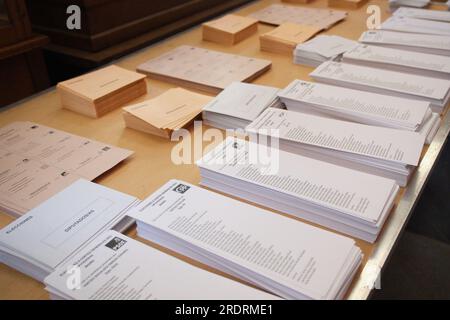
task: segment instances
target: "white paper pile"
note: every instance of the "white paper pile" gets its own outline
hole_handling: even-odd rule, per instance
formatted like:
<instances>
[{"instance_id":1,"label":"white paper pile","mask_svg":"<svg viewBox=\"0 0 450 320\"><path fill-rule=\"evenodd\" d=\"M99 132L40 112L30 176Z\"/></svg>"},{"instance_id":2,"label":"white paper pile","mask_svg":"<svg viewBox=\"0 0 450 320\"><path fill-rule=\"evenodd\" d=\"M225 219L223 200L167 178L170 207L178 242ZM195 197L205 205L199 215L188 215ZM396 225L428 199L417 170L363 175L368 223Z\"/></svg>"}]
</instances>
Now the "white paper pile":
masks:
<instances>
[{"instance_id":1,"label":"white paper pile","mask_svg":"<svg viewBox=\"0 0 450 320\"><path fill-rule=\"evenodd\" d=\"M359 43L339 36L319 35L304 43L297 45L293 54L295 64L302 64L316 67L325 61L330 60L334 60L336 59L345 52L351 49Z\"/></svg>"},{"instance_id":2,"label":"white paper pile","mask_svg":"<svg viewBox=\"0 0 450 320\"><path fill-rule=\"evenodd\" d=\"M407 7L422 8L427 6L430 2L430 0L389 0L389 7L391 11L393 11L400 7L404 7L403 6Z\"/></svg>"},{"instance_id":3,"label":"white paper pile","mask_svg":"<svg viewBox=\"0 0 450 320\"><path fill-rule=\"evenodd\" d=\"M396 16L392 16L383 22L380 27L381 30L397 31L407 33L427 34L436 35L450 36L450 23L445 22L428 20L411 18L409 17Z\"/></svg>"},{"instance_id":4,"label":"white paper pile","mask_svg":"<svg viewBox=\"0 0 450 320\"><path fill-rule=\"evenodd\" d=\"M325 62L313 71L310 76L318 82L344 87L405 98L425 101L429 102L433 111L441 114L448 103L450 99L450 80L441 79L418 75L406 74L406 73L369 67L337 62Z\"/></svg>"},{"instance_id":5,"label":"white paper pile","mask_svg":"<svg viewBox=\"0 0 450 320\"><path fill-rule=\"evenodd\" d=\"M230 138L209 153L198 163L202 179L201 184L213 189L283 212L370 242L374 242L391 210L399 188L395 181L302 156L282 151L275 152L265 145ZM278 161L278 168L271 168L273 172L267 172L267 165L262 161L252 161L253 152L264 154L270 151L274 161ZM227 158L226 164L222 164L217 161L221 157Z\"/></svg>"},{"instance_id":6,"label":"white paper pile","mask_svg":"<svg viewBox=\"0 0 450 320\"><path fill-rule=\"evenodd\" d=\"M0 230L0 262L5 264L42 282L44 278L64 263L79 250L104 231L113 228L119 231L125 230L134 222L125 213L139 202L136 198L85 180L80 179L39 206L33 209L26 214Z\"/></svg>"},{"instance_id":7,"label":"white paper pile","mask_svg":"<svg viewBox=\"0 0 450 320\"><path fill-rule=\"evenodd\" d=\"M405 186L413 170L418 164L424 144L424 137L418 133L414 132L366 125L285 110L271 109L266 111L246 128L247 132L261 136L279 137L279 148L282 150L314 158L350 168L396 180L400 186Z\"/></svg>"},{"instance_id":8,"label":"white paper pile","mask_svg":"<svg viewBox=\"0 0 450 320\"><path fill-rule=\"evenodd\" d=\"M436 133L440 123L440 118L438 114L432 112L429 102L395 97L329 85L298 80L294 80L284 89L277 94L288 110L337 119L352 121L364 124L418 132L424 137L427 144L431 142Z\"/></svg>"},{"instance_id":9,"label":"white paper pile","mask_svg":"<svg viewBox=\"0 0 450 320\"><path fill-rule=\"evenodd\" d=\"M413 52L408 52L404 50L361 44L344 53L342 58L342 62L349 63L407 73L450 80L450 57L432 54Z\"/></svg>"},{"instance_id":10,"label":"white paper pile","mask_svg":"<svg viewBox=\"0 0 450 320\"><path fill-rule=\"evenodd\" d=\"M450 56L450 37L438 35L428 35L409 33L398 32L379 30L371 30L363 33L359 39L360 42L372 45L375 45L411 51L427 53L439 55Z\"/></svg>"},{"instance_id":11,"label":"white paper pile","mask_svg":"<svg viewBox=\"0 0 450 320\"><path fill-rule=\"evenodd\" d=\"M130 214L137 219L138 235L170 249L251 283L284 298L291 299L335 299L342 298L361 262L362 255L354 240L258 208L178 180L171 180L145 200Z\"/></svg>"},{"instance_id":12,"label":"white paper pile","mask_svg":"<svg viewBox=\"0 0 450 320\"><path fill-rule=\"evenodd\" d=\"M226 88L210 102L204 107L202 115L205 124L222 129L243 129L266 109L270 107L281 108L282 105L277 95L279 89L272 87L260 85L243 83L239 82L234 82Z\"/></svg>"},{"instance_id":13,"label":"white paper pile","mask_svg":"<svg viewBox=\"0 0 450 320\"><path fill-rule=\"evenodd\" d=\"M419 19L432 20L437 21L450 22L450 12L442 10L434 10L424 9L412 8L400 7L392 14L395 16L401 16L414 18Z\"/></svg>"},{"instance_id":14,"label":"white paper pile","mask_svg":"<svg viewBox=\"0 0 450 320\"><path fill-rule=\"evenodd\" d=\"M111 230L103 233L68 261L66 265L57 269L45 279L46 288L52 299L81 300L164 300L231 299L260 300L277 299L277 297L210 272L198 268L117 232ZM79 275L75 282L75 275Z\"/></svg>"}]
</instances>

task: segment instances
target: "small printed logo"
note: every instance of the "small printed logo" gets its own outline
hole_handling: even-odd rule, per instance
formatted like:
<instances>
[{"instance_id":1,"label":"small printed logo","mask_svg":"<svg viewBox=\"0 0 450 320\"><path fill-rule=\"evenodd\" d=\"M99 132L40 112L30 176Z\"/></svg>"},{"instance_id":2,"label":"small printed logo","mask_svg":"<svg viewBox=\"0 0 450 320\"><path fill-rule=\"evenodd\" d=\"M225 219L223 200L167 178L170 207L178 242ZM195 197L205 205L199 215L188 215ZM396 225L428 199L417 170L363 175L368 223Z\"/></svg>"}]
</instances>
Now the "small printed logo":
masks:
<instances>
[{"instance_id":1,"label":"small printed logo","mask_svg":"<svg viewBox=\"0 0 450 320\"><path fill-rule=\"evenodd\" d=\"M184 194L184 193L190 189L190 187L186 185L182 184L180 184L178 185L172 190L178 193Z\"/></svg>"},{"instance_id":2,"label":"small printed logo","mask_svg":"<svg viewBox=\"0 0 450 320\"><path fill-rule=\"evenodd\" d=\"M122 247L126 242L126 241L120 238L116 237L115 236L112 240L105 244L105 246L115 251L116 251Z\"/></svg>"}]
</instances>

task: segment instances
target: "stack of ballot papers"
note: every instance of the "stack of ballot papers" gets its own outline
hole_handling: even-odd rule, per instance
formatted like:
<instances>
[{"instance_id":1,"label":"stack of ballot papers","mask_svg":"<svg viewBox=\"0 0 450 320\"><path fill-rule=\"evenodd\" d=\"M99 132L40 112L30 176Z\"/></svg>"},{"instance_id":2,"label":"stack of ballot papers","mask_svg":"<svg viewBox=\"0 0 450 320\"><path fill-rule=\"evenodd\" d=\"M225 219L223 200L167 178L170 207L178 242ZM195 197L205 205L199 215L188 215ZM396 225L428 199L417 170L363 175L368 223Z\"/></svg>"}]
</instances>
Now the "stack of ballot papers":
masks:
<instances>
[{"instance_id":1,"label":"stack of ballot papers","mask_svg":"<svg viewBox=\"0 0 450 320\"><path fill-rule=\"evenodd\" d=\"M101 116L113 110L142 95L146 94L147 88L144 75L112 65L95 71L69 80L58 83L57 88L60 95L63 108L71 110L84 115L96 118Z\"/></svg>"},{"instance_id":2,"label":"stack of ballot papers","mask_svg":"<svg viewBox=\"0 0 450 320\"><path fill-rule=\"evenodd\" d=\"M85 246L63 266L59 267L43 281L52 299L57 300L178 300L208 299L217 300L267 300L280 299L275 296L198 268L117 232L112 230L103 233L89 244ZM80 276L72 286L68 286L76 273Z\"/></svg>"},{"instance_id":3,"label":"stack of ballot papers","mask_svg":"<svg viewBox=\"0 0 450 320\"><path fill-rule=\"evenodd\" d=\"M403 7L407 7L422 8L427 6L430 4L430 0L389 0L389 8L392 12L398 8Z\"/></svg>"},{"instance_id":4,"label":"stack of ballot papers","mask_svg":"<svg viewBox=\"0 0 450 320\"><path fill-rule=\"evenodd\" d=\"M438 114L431 111L430 104L425 101L414 100L390 96L316 83L299 80L295 80L277 94L288 110L311 114L320 116L357 122L364 124L418 132L424 137L427 144L430 144L438 129L440 122L440 118Z\"/></svg>"},{"instance_id":5,"label":"stack of ballot papers","mask_svg":"<svg viewBox=\"0 0 450 320\"><path fill-rule=\"evenodd\" d=\"M249 82L271 68L271 61L242 56L215 51L192 46L182 45L160 56L146 62L138 66L137 70L148 75L151 78L158 80L170 82L180 86L216 94L220 92L230 84L235 81Z\"/></svg>"},{"instance_id":6,"label":"stack of ballot papers","mask_svg":"<svg viewBox=\"0 0 450 320\"><path fill-rule=\"evenodd\" d=\"M338 22L343 20L347 17L347 12L337 10L310 8L278 4L274 4L269 6L251 14L250 16L258 20L263 23L274 25L280 25L287 22L318 27L322 30L328 29Z\"/></svg>"},{"instance_id":7,"label":"stack of ballot papers","mask_svg":"<svg viewBox=\"0 0 450 320\"><path fill-rule=\"evenodd\" d=\"M220 18L203 24L202 27L203 40L205 40L228 45L233 45L247 38L258 31L258 21L253 18L230 14L228 14Z\"/></svg>"},{"instance_id":8,"label":"stack of ballot papers","mask_svg":"<svg viewBox=\"0 0 450 320\"><path fill-rule=\"evenodd\" d=\"M198 163L201 175L201 185L292 215L370 242L374 242L391 210L399 188L395 181L294 154L271 148L263 144L229 138L203 157ZM266 161L265 157L272 160L270 164Z\"/></svg>"},{"instance_id":9,"label":"stack of ballot papers","mask_svg":"<svg viewBox=\"0 0 450 320\"><path fill-rule=\"evenodd\" d=\"M445 22L411 18L410 17L396 16L392 16L385 21L380 25L380 29L383 30L395 31L407 33L427 34L436 35L450 36L450 23Z\"/></svg>"},{"instance_id":10,"label":"stack of ballot papers","mask_svg":"<svg viewBox=\"0 0 450 320\"><path fill-rule=\"evenodd\" d=\"M212 98L212 97L196 93L180 88L176 88L168 90L154 99L147 100L140 103L123 108L123 117L127 127L166 138L170 138L173 132L185 126L190 123L201 113L203 108Z\"/></svg>"},{"instance_id":11,"label":"stack of ballot papers","mask_svg":"<svg viewBox=\"0 0 450 320\"><path fill-rule=\"evenodd\" d=\"M262 51L264 51L291 55L293 51L297 45L304 42L312 37L319 32L320 32L321 28L315 26L311 26L298 24L288 22L282 24L273 30L266 33L260 35L260 47Z\"/></svg>"},{"instance_id":12,"label":"stack of ballot papers","mask_svg":"<svg viewBox=\"0 0 450 320\"><path fill-rule=\"evenodd\" d=\"M80 178L92 180L109 170L119 163L132 155L132 151L120 148L31 122L15 122L0 128L0 166L2 171L0 187L0 210L16 217L22 215L68 186Z\"/></svg>"},{"instance_id":13,"label":"stack of ballot papers","mask_svg":"<svg viewBox=\"0 0 450 320\"><path fill-rule=\"evenodd\" d=\"M413 8L400 7L392 14L395 16L400 16L414 18L419 19L432 20L437 21L450 22L450 12L442 10L433 10Z\"/></svg>"},{"instance_id":14,"label":"stack of ballot papers","mask_svg":"<svg viewBox=\"0 0 450 320\"><path fill-rule=\"evenodd\" d=\"M358 45L358 42L338 36L331 35L319 35L302 44L297 45L294 51L294 63L307 65L315 67L328 60L334 60L339 59L342 54L347 51Z\"/></svg>"},{"instance_id":15,"label":"stack of ballot papers","mask_svg":"<svg viewBox=\"0 0 450 320\"><path fill-rule=\"evenodd\" d=\"M432 54L413 52L409 52L402 50L361 44L344 53L342 58L342 62L349 63L378 68L407 73L450 80L450 57Z\"/></svg>"},{"instance_id":16,"label":"stack of ballot papers","mask_svg":"<svg viewBox=\"0 0 450 320\"><path fill-rule=\"evenodd\" d=\"M332 7L347 8L352 9L356 9L367 3L367 0L328 0L328 6Z\"/></svg>"},{"instance_id":17,"label":"stack of ballot papers","mask_svg":"<svg viewBox=\"0 0 450 320\"><path fill-rule=\"evenodd\" d=\"M330 61L322 64L309 75L316 81L338 86L367 91L377 93L401 97L410 99L421 100L429 102L433 112L442 113L450 98L450 80L441 79L425 76L408 74L400 72L350 64Z\"/></svg>"},{"instance_id":18,"label":"stack of ballot papers","mask_svg":"<svg viewBox=\"0 0 450 320\"><path fill-rule=\"evenodd\" d=\"M41 282L48 275L64 263L102 232L113 228L119 232L124 230L132 224L133 220L126 216L127 211L140 202L136 198L82 179L81 178L65 189L0 230L0 262L5 264Z\"/></svg>"},{"instance_id":19,"label":"stack of ballot papers","mask_svg":"<svg viewBox=\"0 0 450 320\"><path fill-rule=\"evenodd\" d=\"M260 115L266 109L270 107L279 108L283 107L277 95L280 89L272 87L260 85L243 83L239 82L235 82L230 85L204 107L202 117L205 124L218 128L225 129L243 129Z\"/></svg>"},{"instance_id":20,"label":"stack of ballot papers","mask_svg":"<svg viewBox=\"0 0 450 320\"><path fill-rule=\"evenodd\" d=\"M354 240L258 208L178 180L171 180L142 202L130 215L136 219L138 235L144 238L253 284L285 299L339 299L344 296L361 262L362 255Z\"/></svg>"},{"instance_id":21,"label":"stack of ballot papers","mask_svg":"<svg viewBox=\"0 0 450 320\"><path fill-rule=\"evenodd\" d=\"M418 165L424 144L424 137L416 132L366 125L285 110L269 109L264 112L246 128L247 133L279 139L279 148L282 150L314 158L319 160L328 162L395 180L401 186L405 186L414 168Z\"/></svg>"},{"instance_id":22,"label":"stack of ballot papers","mask_svg":"<svg viewBox=\"0 0 450 320\"><path fill-rule=\"evenodd\" d=\"M398 32L379 30L371 30L363 33L359 39L360 42L368 44L405 50L409 51L420 52L439 55L450 56L450 37L437 35L428 35Z\"/></svg>"}]
</instances>

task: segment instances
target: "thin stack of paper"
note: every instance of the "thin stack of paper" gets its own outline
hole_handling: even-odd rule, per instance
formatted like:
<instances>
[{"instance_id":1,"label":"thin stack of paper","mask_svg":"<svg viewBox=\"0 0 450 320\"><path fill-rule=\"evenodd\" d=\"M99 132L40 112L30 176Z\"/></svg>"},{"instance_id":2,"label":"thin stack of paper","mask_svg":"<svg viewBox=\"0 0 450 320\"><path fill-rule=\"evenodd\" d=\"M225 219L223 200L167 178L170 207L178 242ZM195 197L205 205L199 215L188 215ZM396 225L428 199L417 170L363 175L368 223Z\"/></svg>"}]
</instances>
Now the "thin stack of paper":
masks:
<instances>
[{"instance_id":1,"label":"thin stack of paper","mask_svg":"<svg viewBox=\"0 0 450 320\"><path fill-rule=\"evenodd\" d=\"M425 101L414 100L378 94L362 91L299 80L295 80L284 89L277 94L288 110L337 119L352 121L364 124L418 132L424 137L427 144L431 142L439 127L440 122L440 118L438 114L431 111L430 104Z\"/></svg>"},{"instance_id":2,"label":"thin stack of paper","mask_svg":"<svg viewBox=\"0 0 450 320\"><path fill-rule=\"evenodd\" d=\"M39 206L33 209L7 226L0 230L0 262L5 264L42 282L44 278L60 266L101 233L112 228L121 232L132 224L133 220L126 216L127 211L139 202L136 198L85 180L80 179Z\"/></svg>"},{"instance_id":3,"label":"thin stack of paper","mask_svg":"<svg viewBox=\"0 0 450 320\"><path fill-rule=\"evenodd\" d=\"M407 7L422 8L427 6L430 4L430 0L389 0L389 8L392 12L393 11L400 7Z\"/></svg>"},{"instance_id":4,"label":"thin stack of paper","mask_svg":"<svg viewBox=\"0 0 450 320\"><path fill-rule=\"evenodd\" d=\"M424 144L424 137L416 132L372 126L290 111L275 109L269 109L264 112L252 123L245 129L248 133L261 136L267 136L279 139L279 148L283 150L354 169L392 179L397 181L400 186L405 186L414 168L418 165Z\"/></svg>"},{"instance_id":5,"label":"thin stack of paper","mask_svg":"<svg viewBox=\"0 0 450 320\"><path fill-rule=\"evenodd\" d=\"M381 30L385 30L402 32L409 33L426 34L437 35L450 36L450 23L444 22L412 18L399 16L392 16L382 23L380 27Z\"/></svg>"},{"instance_id":6,"label":"thin stack of paper","mask_svg":"<svg viewBox=\"0 0 450 320\"><path fill-rule=\"evenodd\" d=\"M117 232L111 230L103 233L69 260L66 265L58 268L43 281L52 299L81 300L185 300L210 299L265 300L280 299L275 296L198 268Z\"/></svg>"},{"instance_id":7,"label":"thin stack of paper","mask_svg":"<svg viewBox=\"0 0 450 320\"><path fill-rule=\"evenodd\" d=\"M428 35L408 33L397 32L378 30L374 30L370 31L367 31L362 34L359 41L367 44L393 48L411 51L427 53L439 55L450 56L450 37L437 35Z\"/></svg>"},{"instance_id":8,"label":"thin stack of paper","mask_svg":"<svg viewBox=\"0 0 450 320\"><path fill-rule=\"evenodd\" d=\"M280 0L283 2L289 3L304 4L308 3L314 0Z\"/></svg>"},{"instance_id":9,"label":"thin stack of paper","mask_svg":"<svg viewBox=\"0 0 450 320\"><path fill-rule=\"evenodd\" d=\"M112 65L72 79L58 83L57 88L60 95L62 107L94 118L99 117L109 112L146 93L147 89L145 77L141 74Z\"/></svg>"},{"instance_id":10,"label":"thin stack of paper","mask_svg":"<svg viewBox=\"0 0 450 320\"><path fill-rule=\"evenodd\" d=\"M328 0L328 6L333 7L345 8L354 9L360 8L362 6L367 3L367 0Z\"/></svg>"},{"instance_id":11,"label":"thin stack of paper","mask_svg":"<svg viewBox=\"0 0 450 320\"><path fill-rule=\"evenodd\" d=\"M2 170L0 189L0 210L17 217L27 212L77 180L81 178L92 180L109 170L119 163L132 155L133 151L120 148L100 142L75 135L31 122L14 122L0 129L0 166Z\"/></svg>"},{"instance_id":12,"label":"thin stack of paper","mask_svg":"<svg viewBox=\"0 0 450 320\"><path fill-rule=\"evenodd\" d=\"M291 299L338 299L343 297L351 281L361 262L362 253L353 240L235 200L178 180L171 180L144 201L131 214L137 221L138 235L144 238L246 281L284 298Z\"/></svg>"},{"instance_id":13,"label":"thin stack of paper","mask_svg":"<svg viewBox=\"0 0 450 320\"><path fill-rule=\"evenodd\" d=\"M123 117L127 127L166 138L170 138L173 132L185 126L193 121L201 112L203 108L212 98L212 97L196 93L180 88L176 88L168 90L156 98L123 108Z\"/></svg>"},{"instance_id":14,"label":"thin stack of paper","mask_svg":"<svg viewBox=\"0 0 450 320\"><path fill-rule=\"evenodd\" d=\"M348 12L335 10L300 7L278 4L274 4L251 14L250 16L258 20L263 23L274 25L280 25L287 22L318 27L322 30L328 29L338 22L346 18Z\"/></svg>"},{"instance_id":15,"label":"thin stack of paper","mask_svg":"<svg viewBox=\"0 0 450 320\"><path fill-rule=\"evenodd\" d=\"M374 242L390 212L399 189L395 181L369 174L279 150L270 149L267 145L229 138L198 162L202 179L201 184L210 188L295 216L370 242ZM221 164L220 157L224 159Z\"/></svg>"},{"instance_id":16,"label":"thin stack of paper","mask_svg":"<svg viewBox=\"0 0 450 320\"><path fill-rule=\"evenodd\" d=\"M395 16L400 16L414 18L419 19L432 20L437 21L450 22L450 12L442 10L434 10L424 9L412 8L400 7L392 14Z\"/></svg>"},{"instance_id":17,"label":"thin stack of paper","mask_svg":"<svg viewBox=\"0 0 450 320\"><path fill-rule=\"evenodd\" d=\"M203 119L205 124L222 129L243 129L254 120L266 109L270 107L281 108L282 104L277 96L279 89L272 87L260 85L243 83L239 82L234 82L224 90L215 98L206 105L203 110Z\"/></svg>"},{"instance_id":18,"label":"thin stack of paper","mask_svg":"<svg viewBox=\"0 0 450 320\"><path fill-rule=\"evenodd\" d=\"M247 38L257 32L258 24L257 19L230 14L215 20L202 24L202 28L203 40L205 40L228 45L233 45Z\"/></svg>"},{"instance_id":19,"label":"thin stack of paper","mask_svg":"<svg viewBox=\"0 0 450 320\"><path fill-rule=\"evenodd\" d=\"M298 24L292 23L287 22L282 24L273 30L264 34L260 35L260 47L262 51L264 51L291 55L293 51L297 45L304 42L312 37L319 32L321 29L315 26L302 25Z\"/></svg>"},{"instance_id":20,"label":"thin stack of paper","mask_svg":"<svg viewBox=\"0 0 450 320\"><path fill-rule=\"evenodd\" d=\"M294 64L303 64L315 67L328 60L334 60L339 59L342 54L347 51L358 45L358 42L338 36L330 35L319 35L302 44L297 45L294 51Z\"/></svg>"},{"instance_id":21,"label":"thin stack of paper","mask_svg":"<svg viewBox=\"0 0 450 320\"><path fill-rule=\"evenodd\" d=\"M310 75L316 81L338 86L384 94L429 102L433 112L442 113L450 98L450 81L448 80L416 75L413 75L400 72L355 65L337 62L325 62L312 72Z\"/></svg>"},{"instance_id":22,"label":"thin stack of paper","mask_svg":"<svg viewBox=\"0 0 450 320\"><path fill-rule=\"evenodd\" d=\"M225 53L191 46L184 45L176 48L158 57L148 61L138 66L137 70L146 74L151 78L158 80L170 82L177 85L217 94L234 81L249 82L271 68L271 61Z\"/></svg>"},{"instance_id":23,"label":"thin stack of paper","mask_svg":"<svg viewBox=\"0 0 450 320\"><path fill-rule=\"evenodd\" d=\"M342 58L342 62L349 63L378 68L407 73L450 80L450 57L425 53L413 52L408 52L403 50L376 46L372 46L364 44L361 44L344 53Z\"/></svg>"}]
</instances>

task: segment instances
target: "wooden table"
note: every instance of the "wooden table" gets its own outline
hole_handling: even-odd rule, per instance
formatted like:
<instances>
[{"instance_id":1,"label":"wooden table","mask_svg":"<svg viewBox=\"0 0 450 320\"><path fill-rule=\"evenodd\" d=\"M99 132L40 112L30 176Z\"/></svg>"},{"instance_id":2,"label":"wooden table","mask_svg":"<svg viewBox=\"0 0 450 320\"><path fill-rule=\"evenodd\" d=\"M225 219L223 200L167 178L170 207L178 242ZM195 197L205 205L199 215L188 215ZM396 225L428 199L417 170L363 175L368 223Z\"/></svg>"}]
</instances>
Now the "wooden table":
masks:
<instances>
[{"instance_id":1,"label":"wooden table","mask_svg":"<svg viewBox=\"0 0 450 320\"><path fill-rule=\"evenodd\" d=\"M181 179L198 185L200 178L198 168L194 165L176 165L171 162L171 150L177 143L126 128L119 108L99 119L93 119L62 109L57 92L53 88L19 103L0 114L0 126L16 121L27 120L32 121L135 151L134 156L98 178L95 182L142 199L149 195L171 178ZM355 240L364 253L364 261L347 294L348 298L366 299L370 292L370 283L382 268L403 228L449 132L449 115L447 114L432 145L424 151L424 155L420 165L408 187L401 192L394 209L385 225L377 242L373 245L361 240ZM180 45L187 44L227 52L271 60L273 64L272 69L253 82L283 88L295 79L311 80L307 75L314 69L306 66L293 65L291 56L260 52L257 34L233 46L225 46L202 41L200 27L195 27L128 56L113 63L132 70L141 63ZM0 265L0 299L47 299L48 296L42 284L4 265ZM359 9L348 10L350 16L343 22L339 23L324 33L344 36L351 39L358 39L361 33L366 30L367 5L374 4L381 6L382 21L389 16L386 0L372 0L366 5ZM155 97L173 86L169 84L153 80L148 80L148 94L137 101ZM237 13L245 15L280 1L262 0L240 8ZM222 274L222 273L141 239L144 242L207 270ZM0 213L0 228L14 220L10 216ZM326 0L317 0L306 6L311 7L326 7ZM266 32L275 27L259 24L259 34ZM127 233L132 237L136 237L134 228ZM196 128L197 134L202 128Z\"/></svg>"}]
</instances>

